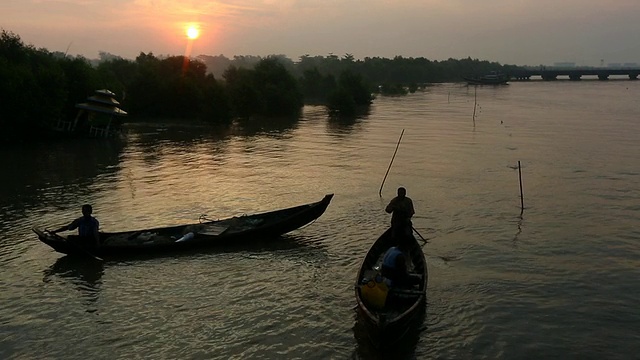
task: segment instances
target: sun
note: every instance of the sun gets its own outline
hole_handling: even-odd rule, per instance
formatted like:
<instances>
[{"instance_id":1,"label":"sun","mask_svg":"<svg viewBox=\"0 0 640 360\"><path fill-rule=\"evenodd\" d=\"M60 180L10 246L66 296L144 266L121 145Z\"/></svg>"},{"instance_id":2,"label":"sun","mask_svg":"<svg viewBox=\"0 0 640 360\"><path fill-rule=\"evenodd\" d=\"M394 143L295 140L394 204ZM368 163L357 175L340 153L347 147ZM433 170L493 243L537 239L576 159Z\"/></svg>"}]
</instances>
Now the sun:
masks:
<instances>
[{"instance_id":1,"label":"sun","mask_svg":"<svg viewBox=\"0 0 640 360\"><path fill-rule=\"evenodd\" d=\"M195 26L191 25L193 26L189 26L186 31L187 37L190 39L196 39L198 38L200 33L199 29Z\"/></svg>"}]
</instances>

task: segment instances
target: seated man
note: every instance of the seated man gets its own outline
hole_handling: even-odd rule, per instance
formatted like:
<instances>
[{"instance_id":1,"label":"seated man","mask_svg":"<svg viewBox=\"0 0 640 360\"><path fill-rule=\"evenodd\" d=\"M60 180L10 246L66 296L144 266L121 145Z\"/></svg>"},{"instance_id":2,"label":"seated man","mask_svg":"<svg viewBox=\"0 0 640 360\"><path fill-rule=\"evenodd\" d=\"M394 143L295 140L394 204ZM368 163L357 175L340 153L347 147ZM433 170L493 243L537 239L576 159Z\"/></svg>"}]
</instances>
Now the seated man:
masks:
<instances>
[{"instance_id":1,"label":"seated man","mask_svg":"<svg viewBox=\"0 0 640 360\"><path fill-rule=\"evenodd\" d=\"M77 228L79 237L82 243L78 245L83 245L91 247L97 247L99 244L99 223L97 219L92 216L92 206L88 204L82 205L82 212L83 216L76 219L68 225L63 226L51 232L54 234L63 231L70 231Z\"/></svg>"},{"instance_id":2,"label":"seated man","mask_svg":"<svg viewBox=\"0 0 640 360\"><path fill-rule=\"evenodd\" d=\"M410 261L409 252L411 241L403 240L396 246L389 248L383 257L382 268L382 275L390 281L389 287L409 287L420 282L420 277L409 273L407 266Z\"/></svg>"}]
</instances>

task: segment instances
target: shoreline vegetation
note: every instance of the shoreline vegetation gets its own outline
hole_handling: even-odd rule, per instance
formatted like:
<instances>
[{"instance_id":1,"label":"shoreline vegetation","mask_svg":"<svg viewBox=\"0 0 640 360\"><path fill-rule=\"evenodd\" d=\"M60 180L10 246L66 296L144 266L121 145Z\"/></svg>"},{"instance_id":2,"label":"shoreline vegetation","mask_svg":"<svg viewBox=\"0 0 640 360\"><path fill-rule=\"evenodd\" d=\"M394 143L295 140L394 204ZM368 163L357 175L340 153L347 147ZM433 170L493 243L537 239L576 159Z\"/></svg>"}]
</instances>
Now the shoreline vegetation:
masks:
<instances>
[{"instance_id":1,"label":"shoreline vegetation","mask_svg":"<svg viewBox=\"0 0 640 360\"><path fill-rule=\"evenodd\" d=\"M108 89L115 93L122 109L129 113L127 122L149 122L156 118L174 122L192 121L196 123L230 126L236 119L249 118L265 121L278 117L298 117L304 104L325 106L329 116L353 117L366 112L376 96L400 96L422 89L430 84L462 81L462 74L481 74L493 71L504 71L519 67L469 58L457 60L433 61L423 58L406 58L399 56L392 59L375 57L356 60L352 54L320 56L303 55L296 62L283 55L226 57L204 55L188 58L184 56L156 56L152 53L140 53L134 61L101 51L97 60L90 60L80 56L72 57L60 52L54 52L24 44L18 35L2 29L0 36L0 96L3 100L3 115L0 119L1 139L5 142L20 142L51 137L50 125L60 120L73 119L76 113L75 105L98 89Z\"/></svg>"}]
</instances>

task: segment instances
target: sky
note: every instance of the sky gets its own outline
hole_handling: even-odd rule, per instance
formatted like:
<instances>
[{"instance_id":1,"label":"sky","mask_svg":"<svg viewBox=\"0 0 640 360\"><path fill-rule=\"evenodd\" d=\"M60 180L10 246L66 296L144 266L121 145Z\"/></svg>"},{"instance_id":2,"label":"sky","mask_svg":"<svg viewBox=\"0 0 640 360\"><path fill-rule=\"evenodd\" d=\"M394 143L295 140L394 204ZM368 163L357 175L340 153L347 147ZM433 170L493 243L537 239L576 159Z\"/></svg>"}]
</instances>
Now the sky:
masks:
<instances>
[{"instance_id":1,"label":"sky","mask_svg":"<svg viewBox=\"0 0 640 360\"><path fill-rule=\"evenodd\" d=\"M157 55L223 55L229 58L239 55L285 55L295 61L304 55L317 56L352 54L357 59L368 57L422 57L432 60L471 58L515 65L552 65L558 62L570 62L580 66L597 66L618 63L640 63L640 0L325 0L0 0L0 29L17 34L25 44L95 59L101 51L133 60L141 52ZM200 31L199 37L191 40L185 35L188 25L195 25Z\"/></svg>"}]
</instances>

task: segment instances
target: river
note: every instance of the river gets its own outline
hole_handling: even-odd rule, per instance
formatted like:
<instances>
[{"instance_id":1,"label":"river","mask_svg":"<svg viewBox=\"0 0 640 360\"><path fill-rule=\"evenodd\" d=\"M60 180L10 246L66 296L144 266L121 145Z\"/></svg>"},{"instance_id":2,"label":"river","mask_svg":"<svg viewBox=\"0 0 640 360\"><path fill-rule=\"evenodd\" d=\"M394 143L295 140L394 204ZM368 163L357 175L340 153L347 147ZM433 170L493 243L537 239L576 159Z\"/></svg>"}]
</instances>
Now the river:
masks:
<instances>
[{"instance_id":1,"label":"river","mask_svg":"<svg viewBox=\"0 0 640 360\"><path fill-rule=\"evenodd\" d=\"M3 169L0 206L0 359L137 359L365 359L382 357L428 359L631 359L640 354L640 245L640 81L587 81L578 82L517 82L501 87L469 87L458 84L436 85L403 97L377 97L368 114L352 119L332 119L321 107L305 106L300 120L242 121L227 130L198 126L129 124L126 138L120 141L61 141L0 148L0 165ZM319 200L328 192L336 195L323 217L275 242L226 247L195 254L115 261L74 260L57 253L38 241L31 227L59 227L79 216L82 203L91 203L104 231L119 231L195 222L201 214L216 218L266 211ZM424 321L413 340L396 354L380 354L357 332L353 285L358 267L369 246L389 225L389 216L382 210L400 185L406 187L417 211L413 226L430 242L423 246L429 267L428 301ZM403 129L404 133L387 179L382 182ZM521 166L523 197L520 192L518 162Z\"/></svg>"}]
</instances>

